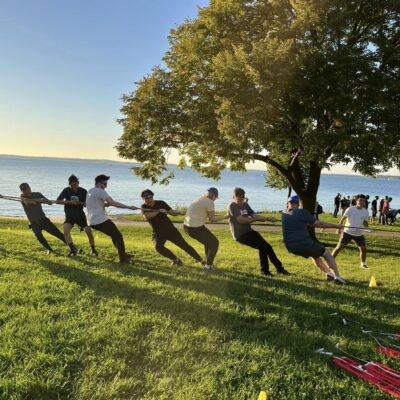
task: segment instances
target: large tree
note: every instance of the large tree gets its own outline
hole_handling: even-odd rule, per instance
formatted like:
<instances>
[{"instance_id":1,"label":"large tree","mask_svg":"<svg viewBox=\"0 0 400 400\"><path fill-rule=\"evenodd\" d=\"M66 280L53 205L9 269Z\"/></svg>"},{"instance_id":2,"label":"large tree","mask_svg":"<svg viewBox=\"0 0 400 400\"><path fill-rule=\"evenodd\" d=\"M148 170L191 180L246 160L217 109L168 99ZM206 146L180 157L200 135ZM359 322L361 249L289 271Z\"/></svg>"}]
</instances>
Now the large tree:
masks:
<instances>
[{"instance_id":1,"label":"large tree","mask_svg":"<svg viewBox=\"0 0 400 400\"><path fill-rule=\"evenodd\" d=\"M210 6L200 9L197 19L187 21L170 32L170 48L163 58L165 66L154 68L150 75L141 80L133 93L123 96L122 119L123 133L116 148L120 156L145 163L135 171L140 176L155 180L168 178L168 153L172 149L179 151L182 166L188 162L205 176L217 178L223 169L245 170L247 163L255 160L264 161L269 171L270 184L291 186L299 195L307 209L313 210L319 185L321 170L339 162L354 162L354 170L371 176L400 164L400 110L399 56L400 38L399 0L211 0Z\"/></svg>"}]
</instances>

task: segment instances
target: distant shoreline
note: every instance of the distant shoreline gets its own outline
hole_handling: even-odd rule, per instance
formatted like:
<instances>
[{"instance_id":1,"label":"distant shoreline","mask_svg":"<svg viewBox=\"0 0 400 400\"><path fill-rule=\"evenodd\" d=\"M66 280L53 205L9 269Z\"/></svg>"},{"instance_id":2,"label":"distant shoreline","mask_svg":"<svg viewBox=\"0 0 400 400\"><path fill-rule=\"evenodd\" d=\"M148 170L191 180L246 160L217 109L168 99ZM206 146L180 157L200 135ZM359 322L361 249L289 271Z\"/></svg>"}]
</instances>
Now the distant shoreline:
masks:
<instances>
[{"instance_id":1,"label":"distant shoreline","mask_svg":"<svg viewBox=\"0 0 400 400\"><path fill-rule=\"evenodd\" d=\"M32 158L52 160L74 160L78 161L99 162L125 164L133 166L137 166L142 164L135 161L125 161L105 159L92 159L88 158L68 157L37 156L18 155L8 154L0 154L0 157L17 158L25 159ZM390 175L380 174L375 177L360 175L362 174L350 173L348 174L338 173L322 172L321 175L340 176L344 176L348 177L352 176L357 177L361 177L373 179L400 179L400 175ZM268 172L263 169L254 169L250 168L246 171L260 171L266 173ZM177 164L169 163L168 166L178 167ZM190 166L185 168L191 168ZM231 170L228 167L227 170Z\"/></svg>"}]
</instances>

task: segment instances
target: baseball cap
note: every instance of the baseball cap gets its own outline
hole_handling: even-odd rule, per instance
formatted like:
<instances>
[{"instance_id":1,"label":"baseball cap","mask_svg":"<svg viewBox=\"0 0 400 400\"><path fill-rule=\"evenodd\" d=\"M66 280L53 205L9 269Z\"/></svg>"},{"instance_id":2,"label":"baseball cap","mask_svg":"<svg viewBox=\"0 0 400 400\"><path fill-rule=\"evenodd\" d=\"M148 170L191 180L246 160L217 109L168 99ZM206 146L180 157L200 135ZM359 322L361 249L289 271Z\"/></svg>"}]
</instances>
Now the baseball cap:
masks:
<instances>
[{"instance_id":1,"label":"baseball cap","mask_svg":"<svg viewBox=\"0 0 400 400\"><path fill-rule=\"evenodd\" d=\"M207 189L207 192L211 193L218 197L218 189L214 187L211 187Z\"/></svg>"},{"instance_id":2,"label":"baseball cap","mask_svg":"<svg viewBox=\"0 0 400 400\"><path fill-rule=\"evenodd\" d=\"M97 184L103 181L108 181L110 178L110 176L107 176L103 174L102 174L95 176L95 184Z\"/></svg>"},{"instance_id":3,"label":"baseball cap","mask_svg":"<svg viewBox=\"0 0 400 400\"><path fill-rule=\"evenodd\" d=\"M298 203L300 200L298 195L292 195L294 196L290 196L288 200L288 202Z\"/></svg>"}]
</instances>

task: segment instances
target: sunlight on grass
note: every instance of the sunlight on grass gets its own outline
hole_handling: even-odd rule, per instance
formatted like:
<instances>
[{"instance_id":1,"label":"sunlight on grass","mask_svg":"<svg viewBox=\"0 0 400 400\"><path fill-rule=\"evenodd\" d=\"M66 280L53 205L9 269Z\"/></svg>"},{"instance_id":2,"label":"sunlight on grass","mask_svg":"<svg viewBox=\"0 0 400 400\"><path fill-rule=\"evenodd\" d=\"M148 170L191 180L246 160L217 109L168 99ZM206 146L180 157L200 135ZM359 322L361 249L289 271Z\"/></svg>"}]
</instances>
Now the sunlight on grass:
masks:
<instances>
[{"instance_id":1,"label":"sunlight on grass","mask_svg":"<svg viewBox=\"0 0 400 400\"><path fill-rule=\"evenodd\" d=\"M91 259L85 235L74 230L73 235L77 244L84 249L84 254L72 259L65 257L66 249L50 238L58 254L46 256L23 221L0 220L0 399L217 399L236 400L257 399L260 390L267 390L270 399L390 399L374 387L345 373L324 357L313 352L321 346L332 352L336 343L362 358L376 360L400 370L400 361L375 353L375 343L357 327L341 325L340 317L330 316L333 311L381 331L399 332L400 283L398 262L400 237L367 236L369 270L360 269L357 249L351 245L339 255L337 260L348 286L341 287L325 282L324 277L308 260L290 255L285 251L280 233L264 233L292 276L259 277L257 252L234 242L227 230L215 230L221 245L216 261L221 273L208 275L184 253L170 245L184 261L184 267L171 267L168 260L154 252L149 228L121 227L128 250L135 255L135 263L125 267L116 263L117 255L108 238L99 234L97 240L100 257ZM321 240L331 249L336 243L337 235L319 234ZM372 274L378 280L378 289L369 289L368 284ZM186 238L199 252L203 251L198 243Z\"/></svg>"}]
</instances>

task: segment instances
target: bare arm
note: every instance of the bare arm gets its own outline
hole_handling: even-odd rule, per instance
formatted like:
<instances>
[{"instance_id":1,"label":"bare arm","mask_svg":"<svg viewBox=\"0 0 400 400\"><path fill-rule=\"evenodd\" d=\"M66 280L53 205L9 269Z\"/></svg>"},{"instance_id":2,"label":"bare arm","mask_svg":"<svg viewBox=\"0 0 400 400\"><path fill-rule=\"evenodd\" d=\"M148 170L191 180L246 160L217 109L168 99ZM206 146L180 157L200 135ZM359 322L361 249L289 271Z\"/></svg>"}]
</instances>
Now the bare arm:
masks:
<instances>
[{"instance_id":1,"label":"bare arm","mask_svg":"<svg viewBox=\"0 0 400 400\"><path fill-rule=\"evenodd\" d=\"M277 220L276 218L264 217L260 215L256 214L253 214L249 216L245 216L241 215L235 218L241 224L250 224L257 221L265 222L269 221L270 222L276 222Z\"/></svg>"},{"instance_id":2,"label":"bare arm","mask_svg":"<svg viewBox=\"0 0 400 400\"><path fill-rule=\"evenodd\" d=\"M117 208L126 209L136 210L139 209L138 207L134 206L129 206L122 203L118 202L114 200L110 197L109 196L106 200L106 201L109 205Z\"/></svg>"},{"instance_id":3,"label":"bare arm","mask_svg":"<svg viewBox=\"0 0 400 400\"><path fill-rule=\"evenodd\" d=\"M215 223L213 222L218 222L222 220L227 218L229 216L226 214L222 216L216 216L214 211L207 211L207 215L210 222Z\"/></svg>"},{"instance_id":4,"label":"bare arm","mask_svg":"<svg viewBox=\"0 0 400 400\"><path fill-rule=\"evenodd\" d=\"M143 215L144 219L146 219L148 221L154 218L160 213L165 213L166 215L167 211L164 209L159 209L161 210L150 211L146 211Z\"/></svg>"},{"instance_id":5,"label":"bare arm","mask_svg":"<svg viewBox=\"0 0 400 400\"><path fill-rule=\"evenodd\" d=\"M167 212L170 215L175 216L182 215L182 216L186 215L186 212L175 210L172 209Z\"/></svg>"}]
</instances>

